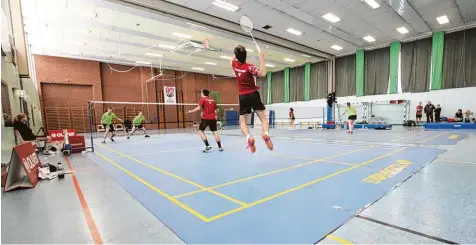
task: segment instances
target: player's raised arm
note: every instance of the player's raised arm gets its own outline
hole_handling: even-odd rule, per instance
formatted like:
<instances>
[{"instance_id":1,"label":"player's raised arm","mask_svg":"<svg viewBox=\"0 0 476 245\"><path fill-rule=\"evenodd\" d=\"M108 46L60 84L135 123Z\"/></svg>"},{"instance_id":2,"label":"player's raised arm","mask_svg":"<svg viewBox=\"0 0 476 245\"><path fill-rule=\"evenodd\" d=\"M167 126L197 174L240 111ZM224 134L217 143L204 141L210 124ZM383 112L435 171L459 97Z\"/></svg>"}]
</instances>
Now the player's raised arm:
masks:
<instances>
[{"instance_id":1,"label":"player's raised arm","mask_svg":"<svg viewBox=\"0 0 476 245\"><path fill-rule=\"evenodd\" d=\"M262 50L259 54L260 64L260 66L258 74L259 77L263 77L266 76L267 71L266 69L264 57L264 53Z\"/></svg>"}]
</instances>

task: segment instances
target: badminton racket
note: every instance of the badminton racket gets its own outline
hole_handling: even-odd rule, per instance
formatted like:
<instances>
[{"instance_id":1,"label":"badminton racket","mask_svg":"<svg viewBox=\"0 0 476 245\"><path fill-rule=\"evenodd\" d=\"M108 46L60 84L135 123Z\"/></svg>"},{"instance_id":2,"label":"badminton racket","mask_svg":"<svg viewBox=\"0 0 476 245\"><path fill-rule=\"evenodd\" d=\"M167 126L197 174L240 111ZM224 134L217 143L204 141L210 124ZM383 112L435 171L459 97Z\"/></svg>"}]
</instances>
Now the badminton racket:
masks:
<instances>
[{"instance_id":1,"label":"badminton racket","mask_svg":"<svg viewBox=\"0 0 476 245\"><path fill-rule=\"evenodd\" d=\"M246 15L242 15L240 19L240 25L243 30L248 33L249 33L253 40L253 41L255 44L258 51L259 52L261 52L261 50L257 43L252 34L252 32L254 25L251 19Z\"/></svg>"}]
</instances>

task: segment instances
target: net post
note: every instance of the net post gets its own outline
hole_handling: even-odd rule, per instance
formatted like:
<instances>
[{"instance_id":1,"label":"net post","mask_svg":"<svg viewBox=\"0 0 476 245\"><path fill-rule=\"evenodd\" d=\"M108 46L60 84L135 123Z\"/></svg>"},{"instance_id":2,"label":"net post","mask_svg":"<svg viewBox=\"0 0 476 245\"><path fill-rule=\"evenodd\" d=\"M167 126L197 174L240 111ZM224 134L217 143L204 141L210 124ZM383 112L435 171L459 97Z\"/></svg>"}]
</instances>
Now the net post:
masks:
<instances>
[{"instance_id":1,"label":"net post","mask_svg":"<svg viewBox=\"0 0 476 245\"><path fill-rule=\"evenodd\" d=\"M92 102L88 102L88 113L90 129L90 138L91 148L92 152L94 152L93 135L93 104Z\"/></svg>"}]
</instances>

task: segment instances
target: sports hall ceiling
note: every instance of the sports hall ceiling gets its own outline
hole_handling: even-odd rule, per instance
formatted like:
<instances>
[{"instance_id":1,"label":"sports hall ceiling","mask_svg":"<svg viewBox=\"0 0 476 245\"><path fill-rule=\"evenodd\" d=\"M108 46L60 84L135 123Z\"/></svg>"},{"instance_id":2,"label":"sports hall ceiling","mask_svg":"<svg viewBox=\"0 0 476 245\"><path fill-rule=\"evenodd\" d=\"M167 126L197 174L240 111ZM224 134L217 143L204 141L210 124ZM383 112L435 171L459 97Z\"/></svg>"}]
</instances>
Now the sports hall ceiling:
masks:
<instances>
[{"instance_id":1,"label":"sports hall ceiling","mask_svg":"<svg viewBox=\"0 0 476 245\"><path fill-rule=\"evenodd\" d=\"M26 35L32 53L103 61L134 65L136 61L149 62L154 66L179 70L199 72L228 76L232 74L225 56L231 56L233 47L238 44L244 44L250 51L251 59L257 62L256 56L257 52L251 40L239 27L238 23L241 15L246 14L253 20L255 27L254 35L266 55L268 69L277 70L327 58L354 52L358 49L384 46L395 40L408 40L430 35L434 31L455 29L467 26L473 26L476 22L476 0L374 0L379 6L374 9L366 2L370 0L166 0L22 0L22 8ZM175 47L189 38L177 36L177 33L185 34L198 41L208 39L212 48L222 49L221 52L202 51L189 56L185 50L171 53L170 48ZM321 17L329 12L341 20L334 23ZM436 18L445 15L450 23L440 24ZM396 30L400 27L405 27L409 32L403 35ZM229 8L237 7L237 11L229 11L216 5L224 5ZM301 36L286 31L290 28L302 32ZM363 39L370 35L375 41L370 42ZM340 50L332 49L333 45L341 46ZM272 26L268 30L261 28L267 25ZM164 56L160 58L149 53Z\"/></svg>"}]
</instances>

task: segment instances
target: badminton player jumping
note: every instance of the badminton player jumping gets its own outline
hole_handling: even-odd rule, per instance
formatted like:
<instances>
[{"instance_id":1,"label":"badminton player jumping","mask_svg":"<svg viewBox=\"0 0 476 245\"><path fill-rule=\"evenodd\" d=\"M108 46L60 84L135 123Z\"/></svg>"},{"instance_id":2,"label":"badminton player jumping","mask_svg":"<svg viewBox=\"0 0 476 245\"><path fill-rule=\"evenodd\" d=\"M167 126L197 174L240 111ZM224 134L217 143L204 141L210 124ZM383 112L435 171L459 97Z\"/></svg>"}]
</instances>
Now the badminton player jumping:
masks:
<instances>
[{"instance_id":1,"label":"badminton player jumping","mask_svg":"<svg viewBox=\"0 0 476 245\"><path fill-rule=\"evenodd\" d=\"M246 63L247 53L245 47L238 45L234 50L234 57L231 62L237 80L239 92L240 119L240 129L247 138L248 146L253 154L256 150L254 137L249 134L249 131L246 123L248 115L253 111L255 111L262 123L262 137L269 150L273 150L273 144L269 135L269 124L265 114L265 107L260 98L260 95L258 91L260 87L256 86L255 76L264 77L266 74L266 70L263 52L259 52L260 68L258 69L252 64Z\"/></svg>"}]
</instances>

